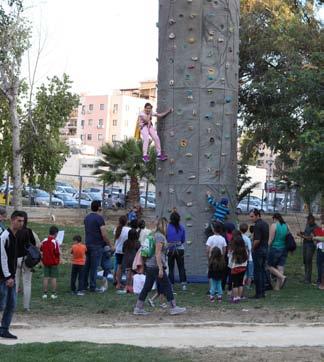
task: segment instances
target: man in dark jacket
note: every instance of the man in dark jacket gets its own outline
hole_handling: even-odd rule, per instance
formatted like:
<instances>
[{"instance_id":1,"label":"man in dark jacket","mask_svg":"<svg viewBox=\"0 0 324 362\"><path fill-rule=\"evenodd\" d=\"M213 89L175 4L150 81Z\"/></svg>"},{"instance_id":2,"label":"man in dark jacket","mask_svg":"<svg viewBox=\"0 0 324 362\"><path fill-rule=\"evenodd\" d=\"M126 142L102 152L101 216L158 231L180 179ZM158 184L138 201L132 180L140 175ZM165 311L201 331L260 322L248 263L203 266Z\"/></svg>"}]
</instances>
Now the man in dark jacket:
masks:
<instances>
[{"instance_id":1,"label":"man in dark jacket","mask_svg":"<svg viewBox=\"0 0 324 362\"><path fill-rule=\"evenodd\" d=\"M1 234L0 241L0 310L3 311L0 330L0 337L14 339L18 338L9 332L9 328L13 315L16 304L16 299L15 276L17 264L17 255L16 234L18 230L22 229L24 222L24 214L20 211L14 211L11 216L11 222L10 227Z\"/></svg>"}]
</instances>

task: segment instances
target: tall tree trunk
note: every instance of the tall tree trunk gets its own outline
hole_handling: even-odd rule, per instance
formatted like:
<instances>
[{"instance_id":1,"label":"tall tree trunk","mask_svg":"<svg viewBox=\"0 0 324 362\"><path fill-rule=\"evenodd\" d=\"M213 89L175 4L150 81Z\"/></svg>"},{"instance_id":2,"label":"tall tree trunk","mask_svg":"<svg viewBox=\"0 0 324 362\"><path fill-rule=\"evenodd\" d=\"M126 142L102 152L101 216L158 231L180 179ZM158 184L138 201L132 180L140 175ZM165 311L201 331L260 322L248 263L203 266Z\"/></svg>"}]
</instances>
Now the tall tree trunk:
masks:
<instances>
[{"instance_id":1,"label":"tall tree trunk","mask_svg":"<svg viewBox=\"0 0 324 362\"><path fill-rule=\"evenodd\" d=\"M160 112L172 106L175 111L157 124L163 146L170 160L159 165L157 172L157 215L169 218L169 214L175 206L181 216L187 232L186 269L190 277L205 277L206 265L206 257L202 242L205 240L204 227L211 221L212 211L207 202L206 191L210 191L218 202L223 197L228 198L231 211L231 219L235 219L237 176L237 116L238 94L239 0L199 1L181 1L159 0L159 51L158 106Z\"/></svg>"},{"instance_id":2,"label":"tall tree trunk","mask_svg":"<svg viewBox=\"0 0 324 362\"><path fill-rule=\"evenodd\" d=\"M14 85L13 89L12 94L9 101L9 106L10 116L12 128L12 142L13 164L13 172L12 176L13 184L13 196L12 203L15 210L22 208L22 198L21 194L22 188L21 165L22 164L21 160L20 137L20 127L19 120L17 112L17 107L18 85L19 83L17 79Z\"/></svg>"},{"instance_id":3,"label":"tall tree trunk","mask_svg":"<svg viewBox=\"0 0 324 362\"><path fill-rule=\"evenodd\" d=\"M129 199L130 205L131 207L139 202L139 185L138 178L134 176L133 175L130 179L130 184Z\"/></svg>"}]
</instances>

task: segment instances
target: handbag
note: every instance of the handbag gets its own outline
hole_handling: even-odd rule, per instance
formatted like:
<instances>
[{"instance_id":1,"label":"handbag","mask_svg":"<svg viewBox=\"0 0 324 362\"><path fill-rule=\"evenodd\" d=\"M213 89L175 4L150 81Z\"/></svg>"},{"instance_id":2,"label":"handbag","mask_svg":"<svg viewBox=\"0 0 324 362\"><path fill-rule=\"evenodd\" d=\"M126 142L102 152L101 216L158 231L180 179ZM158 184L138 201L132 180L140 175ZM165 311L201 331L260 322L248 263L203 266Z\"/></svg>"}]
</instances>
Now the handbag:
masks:
<instances>
[{"instance_id":1,"label":"handbag","mask_svg":"<svg viewBox=\"0 0 324 362\"><path fill-rule=\"evenodd\" d=\"M289 230L286 236L285 242L286 244L286 248L288 252L294 252L296 250L297 246L296 242L293 236Z\"/></svg>"}]
</instances>

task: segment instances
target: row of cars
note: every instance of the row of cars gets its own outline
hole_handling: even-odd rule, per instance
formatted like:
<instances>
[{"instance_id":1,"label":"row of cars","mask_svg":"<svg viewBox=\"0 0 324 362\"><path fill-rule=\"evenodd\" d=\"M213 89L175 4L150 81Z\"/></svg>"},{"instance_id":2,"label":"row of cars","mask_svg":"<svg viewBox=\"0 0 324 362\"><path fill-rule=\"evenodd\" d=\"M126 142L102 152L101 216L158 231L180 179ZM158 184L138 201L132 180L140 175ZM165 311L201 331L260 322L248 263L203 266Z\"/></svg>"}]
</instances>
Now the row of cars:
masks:
<instances>
[{"instance_id":1,"label":"row of cars","mask_svg":"<svg viewBox=\"0 0 324 362\"><path fill-rule=\"evenodd\" d=\"M267 200L263 200L255 196L250 196L242 199L239 203L236 208L236 212L237 214L246 213L256 208L257 209L264 213L268 213L279 212L283 211L285 208L285 198L283 197L278 197L275 199L270 201Z\"/></svg>"}]
</instances>

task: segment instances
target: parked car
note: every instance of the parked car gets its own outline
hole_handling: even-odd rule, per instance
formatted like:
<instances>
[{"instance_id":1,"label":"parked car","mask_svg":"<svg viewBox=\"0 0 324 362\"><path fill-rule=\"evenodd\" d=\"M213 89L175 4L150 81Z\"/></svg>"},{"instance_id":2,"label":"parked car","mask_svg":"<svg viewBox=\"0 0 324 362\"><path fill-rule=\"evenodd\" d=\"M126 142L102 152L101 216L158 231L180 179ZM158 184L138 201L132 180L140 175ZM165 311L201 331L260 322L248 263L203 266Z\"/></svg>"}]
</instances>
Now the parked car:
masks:
<instances>
[{"instance_id":1,"label":"parked car","mask_svg":"<svg viewBox=\"0 0 324 362\"><path fill-rule=\"evenodd\" d=\"M78 203L80 198L80 207L83 208L90 208L91 204L92 201L97 200L101 201L101 198L97 198L97 194L93 195L93 193L86 193L82 192L80 195L78 194L75 195L75 198Z\"/></svg>"},{"instance_id":2,"label":"parked car","mask_svg":"<svg viewBox=\"0 0 324 362\"><path fill-rule=\"evenodd\" d=\"M94 192L92 193L102 193L102 189L101 188L91 187L89 188L83 189L83 192L87 193L91 192L90 193Z\"/></svg>"},{"instance_id":3,"label":"parked car","mask_svg":"<svg viewBox=\"0 0 324 362\"><path fill-rule=\"evenodd\" d=\"M43 190L39 189L35 188L37 189L28 189L23 191L22 195L24 200L23 199L23 204L25 204L29 205L29 204L30 199L32 205L49 207L50 203L50 194L47 192ZM63 201L58 198L54 196L52 196L51 201L51 206L54 207L63 207L64 205Z\"/></svg>"},{"instance_id":4,"label":"parked car","mask_svg":"<svg viewBox=\"0 0 324 362\"><path fill-rule=\"evenodd\" d=\"M261 211L262 212L266 212L267 210L267 208L265 202L262 203L262 200L258 199L252 199L254 198L247 199L249 198L243 198L237 206L236 209L236 213L239 214L243 213L244 212L249 212L253 209L255 208Z\"/></svg>"},{"instance_id":5,"label":"parked car","mask_svg":"<svg viewBox=\"0 0 324 362\"><path fill-rule=\"evenodd\" d=\"M56 186L55 193L64 193L68 194L72 196L76 194L79 191L77 190L73 187L69 186Z\"/></svg>"},{"instance_id":6,"label":"parked car","mask_svg":"<svg viewBox=\"0 0 324 362\"><path fill-rule=\"evenodd\" d=\"M147 198L146 207L149 208L155 208L156 206L156 201L154 197L148 196ZM140 203L141 207L145 207L145 201L146 201L145 197L140 197Z\"/></svg>"},{"instance_id":7,"label":"parked car","mask_svg":"<svg viewBox=\"0 0 324 362\"><path fill-rule=\"evenodd\" d=\"M64 205L64 207L69 208L78 208L79 204L77 200L69 194L65 193L55 193L54 196L63 201Z\"/></svg>"}]
</instances>

